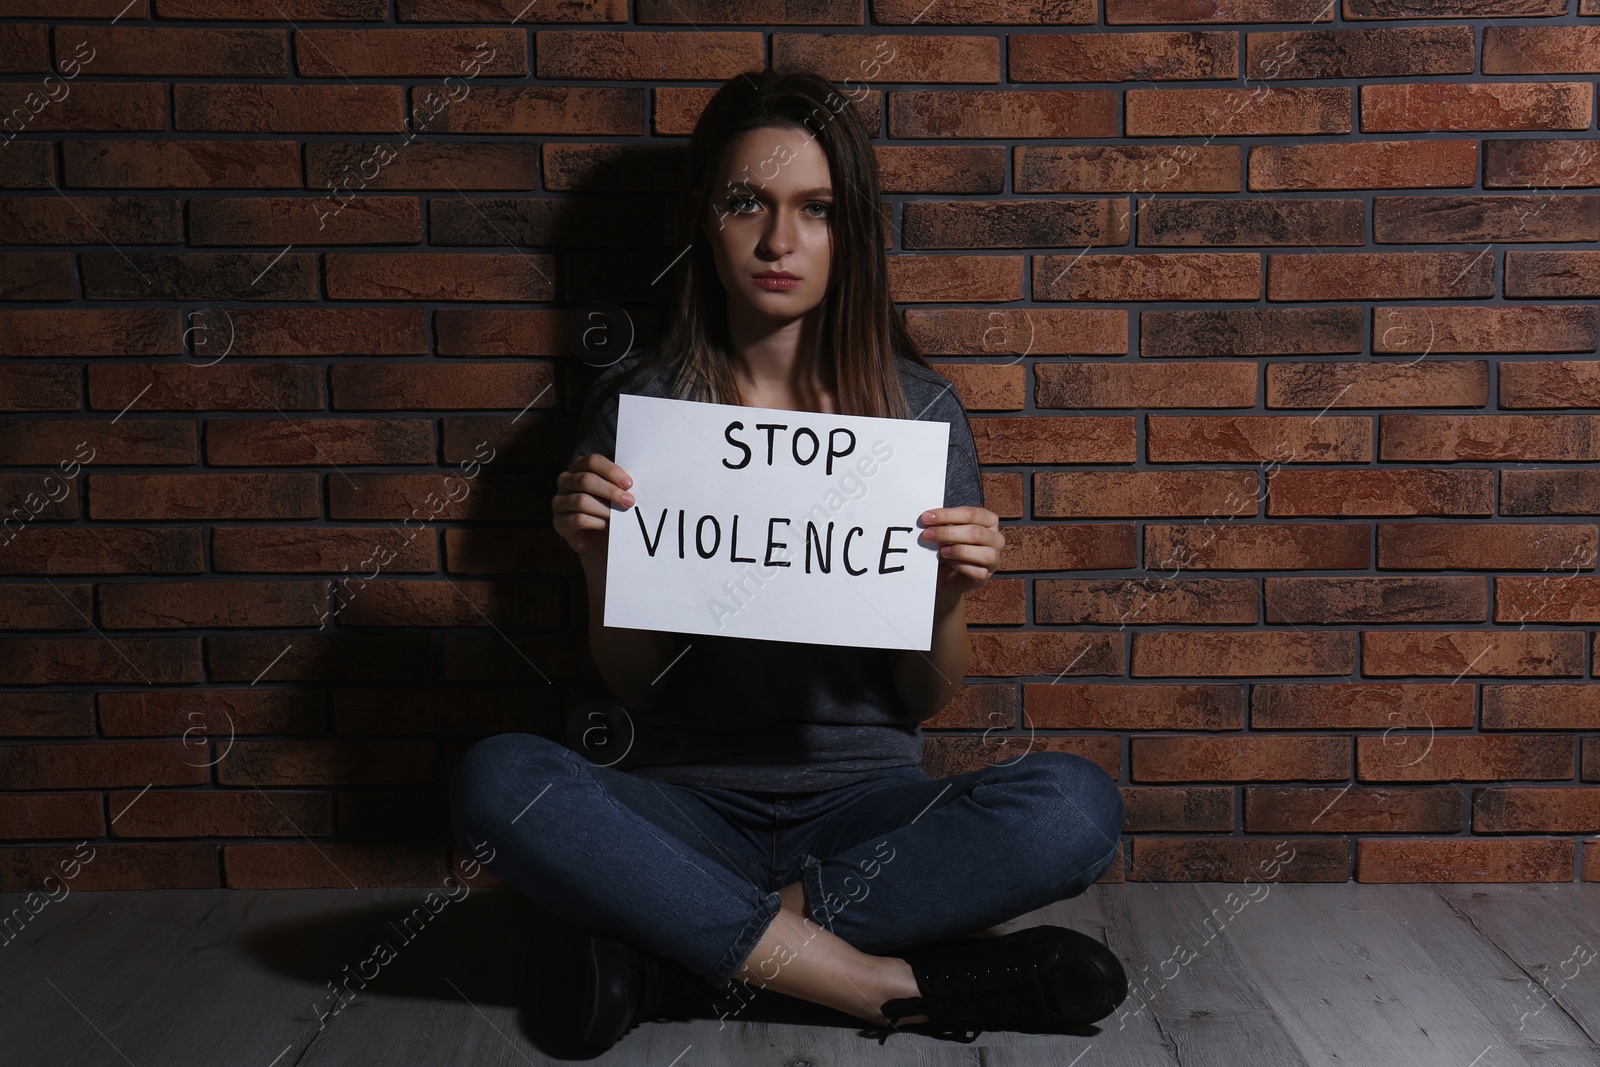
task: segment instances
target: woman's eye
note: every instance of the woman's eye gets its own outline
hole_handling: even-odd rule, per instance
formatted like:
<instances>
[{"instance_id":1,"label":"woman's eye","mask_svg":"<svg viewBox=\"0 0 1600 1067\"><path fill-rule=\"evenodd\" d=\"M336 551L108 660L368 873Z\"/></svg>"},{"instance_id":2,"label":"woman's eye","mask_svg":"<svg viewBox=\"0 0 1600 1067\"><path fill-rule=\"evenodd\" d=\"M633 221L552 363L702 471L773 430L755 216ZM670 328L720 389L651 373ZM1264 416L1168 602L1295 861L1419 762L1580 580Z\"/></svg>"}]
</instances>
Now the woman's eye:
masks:
<instances>
[{"instance_id":1,"label":"woman's eye","mask_svg":"<svg viewBox=\"0 0 1600 1067\"><path fill-rule=\"evenodd\" d=\"M824 209L822 213L813 217L820 218L826 218L831 217L831 204L824 202L813 202L807 205L809 207L820 207Z\"/></svg>"},{"instance_id":2,"label":"woman's eye","mask_svg":"<svg viewBox=\"0 0 1600 1067\"><path fill-rule=\"evenodd\" d=\"M733 197L728 202L729 209L735 213L743 213L741 209L744 204L754 204L754 199L750 197Z\"/></svg>"}]
</instances>

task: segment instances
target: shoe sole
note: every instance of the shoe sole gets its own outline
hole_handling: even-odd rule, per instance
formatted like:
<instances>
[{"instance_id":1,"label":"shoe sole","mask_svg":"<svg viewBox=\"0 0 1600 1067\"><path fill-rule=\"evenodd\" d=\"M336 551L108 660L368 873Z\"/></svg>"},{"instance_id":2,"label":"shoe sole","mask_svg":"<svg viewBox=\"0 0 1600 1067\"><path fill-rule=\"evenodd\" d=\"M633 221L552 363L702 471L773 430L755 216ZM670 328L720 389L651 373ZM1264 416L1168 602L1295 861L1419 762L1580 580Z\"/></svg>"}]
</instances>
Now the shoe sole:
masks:
<instances>
[{"instance_id":1,"label":"shoe sole","mask_svg":"<svg viewBox=\"0 0 1600 1067\"><path fill-rule=\"evenodd\" d=\"M626 1021L616 1011L620 1005L625 1012L627 997L605 987L604 975L610 975L614 981L627 967L625 947L610 939L591 935L584 955L585 963L583 980L584 1008L581 1035L586 1045L597 1051L603 1051L617 1044Z\"/></svg>"},{"instance_id":2,"label":"shoe sole","mask_svg":"<svg viewBox=\"0 0 1600 1067\"><path fill-rule=\"evenodd\" d=\"M1071 1025L1086 1025L1107 1017L1126 999L1128 988L1126 973L1120 962L1105 944L1076 930L1055 926L1034 926L1005 936L1013 940L1036 943L1058 949L1055 979L1051 984L1058 1013Z\"/></svg>"}]
</instances>

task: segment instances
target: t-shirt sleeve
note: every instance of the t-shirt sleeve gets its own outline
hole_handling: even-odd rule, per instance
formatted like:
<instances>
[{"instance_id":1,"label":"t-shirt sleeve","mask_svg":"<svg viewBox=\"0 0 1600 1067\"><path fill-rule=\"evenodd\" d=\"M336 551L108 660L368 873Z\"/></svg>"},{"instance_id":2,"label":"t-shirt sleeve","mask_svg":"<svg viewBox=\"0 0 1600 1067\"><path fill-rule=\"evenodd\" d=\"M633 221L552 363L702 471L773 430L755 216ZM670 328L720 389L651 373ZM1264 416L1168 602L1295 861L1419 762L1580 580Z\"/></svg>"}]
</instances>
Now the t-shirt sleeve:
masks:
<instances>
[{"instance_id":1,"label":"t-shirt sleeve","mask_svg":"<svg viewBox=\"0 0 1600 1067\"><path fill-rule=\"evenodd\" d=\"M939 400L935 409L939 416L950 423L944 507L971 506L987 506L975 444L968 419L953 389L946 392Z\"/></svg>"},{"instance_id":2,"label":"t-shirt sleeve","mask_svg":"<svg viewBox=\"0 0 1600 1067\"><path fill-rule=\"evenodd\" d=\"M567 469L581 456L592 453L599 453L610 459L615 459L615 445L620 402L617 394L611 394L596 413L593 421L581 434L568 457ZM607 388L614 379L625 372L633 361L625 358L602 371L591 387L591 393L596 393Z\"/></svg>"}]
</instances>

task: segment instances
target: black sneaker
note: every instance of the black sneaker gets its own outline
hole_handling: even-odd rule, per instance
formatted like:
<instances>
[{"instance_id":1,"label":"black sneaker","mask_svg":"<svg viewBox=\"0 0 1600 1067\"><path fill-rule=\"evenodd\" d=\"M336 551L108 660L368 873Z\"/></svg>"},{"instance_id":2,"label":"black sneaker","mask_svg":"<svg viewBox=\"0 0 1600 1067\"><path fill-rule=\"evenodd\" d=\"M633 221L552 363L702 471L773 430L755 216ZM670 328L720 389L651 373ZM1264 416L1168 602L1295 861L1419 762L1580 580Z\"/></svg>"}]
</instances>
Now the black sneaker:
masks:
<instances>
[{"instance_id":1,"label":"black sneaker","mask_svg":"<svg viewBox=\"0 0 1600 1067\"><path fill-rule=\"evenodd\" d=\"M675 961L636 948L624 942L591 934L584 953L582 1037L597 1052L607 1050L639 1022L692 1017L692 1008L704 1006L712 988L706 980Z\"/></svg>"},{"instance_id":2,"label":"black sneaker","mask_svg":"<svg viewBox=\"0 0 1600 1067\"><path fill-rule=\"evenodd\" d=\"M969 1043L986 1030L1012 1030L1055 1033L1077 1028L1108 1016L1127 996L1126 971L1104 943L1065 927L1040 925L997 937L959 937L899 951L895 955L908 961L922 995L891 999L879 1008L892 1025L905 1016L927 1016L927 1023L910 1024L912 1030ZM879 1043L886 1041L892 1029L884 1029Z\"/></svg>"}]
</instances>

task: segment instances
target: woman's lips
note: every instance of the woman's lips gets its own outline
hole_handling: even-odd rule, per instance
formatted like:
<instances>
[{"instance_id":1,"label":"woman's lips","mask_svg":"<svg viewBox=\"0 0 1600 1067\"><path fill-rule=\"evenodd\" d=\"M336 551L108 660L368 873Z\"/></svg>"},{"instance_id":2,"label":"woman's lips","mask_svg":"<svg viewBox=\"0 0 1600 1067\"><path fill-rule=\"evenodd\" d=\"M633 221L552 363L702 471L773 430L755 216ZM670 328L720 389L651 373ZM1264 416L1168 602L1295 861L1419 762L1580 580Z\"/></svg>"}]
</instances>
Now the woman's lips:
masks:
<instances>
[{"instance_id":1,"label":"woman's lips","mask_svg":"<svg viewBox=\"0 0 1600 1067\"><path fill-rule=\"evenodd\" d=\"M787 291L797 286L801 279L796 277L768 276L754 276L755 283L765 289L772 291Z\"/></svg>"}]
</instances>

